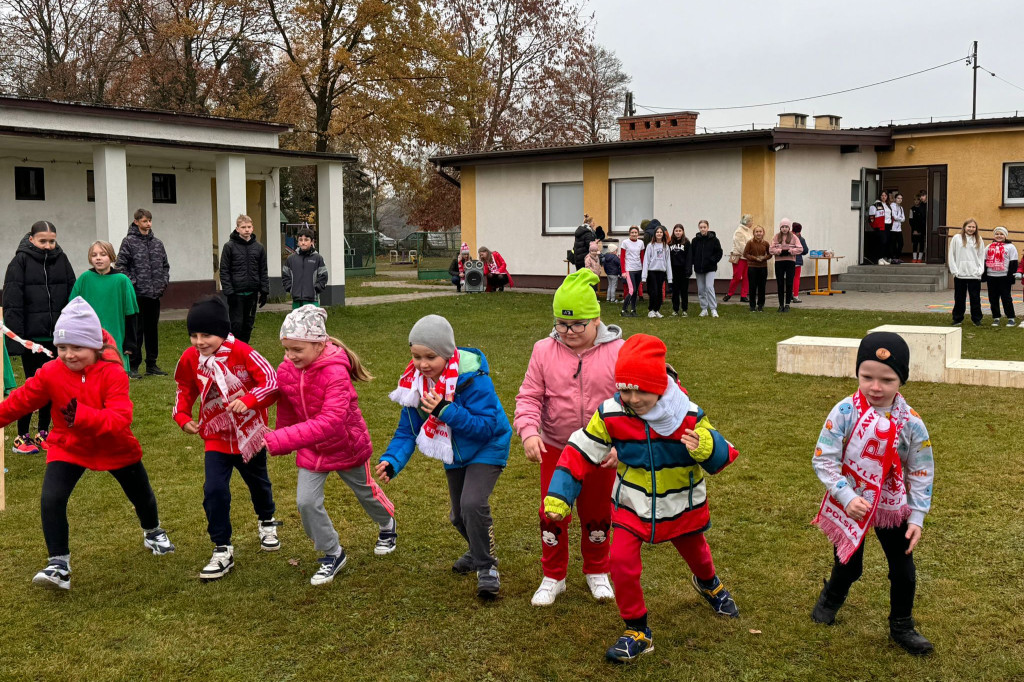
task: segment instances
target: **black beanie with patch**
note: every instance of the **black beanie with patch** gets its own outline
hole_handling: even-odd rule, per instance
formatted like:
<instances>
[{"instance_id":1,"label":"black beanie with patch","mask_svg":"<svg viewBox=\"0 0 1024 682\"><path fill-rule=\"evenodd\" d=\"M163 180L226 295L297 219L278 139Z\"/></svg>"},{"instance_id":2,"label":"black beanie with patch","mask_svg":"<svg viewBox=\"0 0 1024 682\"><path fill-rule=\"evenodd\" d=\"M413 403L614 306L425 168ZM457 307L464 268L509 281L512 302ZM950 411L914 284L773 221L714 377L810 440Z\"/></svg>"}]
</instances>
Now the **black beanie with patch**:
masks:
<instances>
[{"instance_id":1,"label":"black beanie with patch","mask_svg":"<svg viewBox=\"0 0 1024 682\"><path fill-rule=\"evenodd\" d=\"M231 327L228 307L222 298L218 296L213 296L199 300L193 304L188 313L186 322L188 334L199 333L211 334L218 337L225 338L230 334Z\"/></svg>"},{"instance_id":2,"label":"black beanie with patch","mask_svg":"<svg viewBox=\"0 0 1024 682\"><path fill-rule=\"evenodd\" d=\"M858 374L860 365L867 360L881 362L894 370L900 379L901 385L907 382L909 374L910 350L905 340L897 334L890 332L875 332L867 335L861 342L857 353L856 370Z\"/></svg>"}]
</instances>

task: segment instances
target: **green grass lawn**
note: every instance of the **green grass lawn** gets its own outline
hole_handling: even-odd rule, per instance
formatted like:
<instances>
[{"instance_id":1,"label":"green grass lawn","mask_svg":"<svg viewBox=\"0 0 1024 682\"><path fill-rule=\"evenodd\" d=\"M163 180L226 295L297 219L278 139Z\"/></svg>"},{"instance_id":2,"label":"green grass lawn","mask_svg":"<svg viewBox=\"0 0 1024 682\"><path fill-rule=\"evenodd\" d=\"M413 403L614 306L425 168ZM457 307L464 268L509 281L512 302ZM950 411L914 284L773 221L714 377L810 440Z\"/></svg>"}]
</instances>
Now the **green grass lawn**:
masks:
<instances>
[{"instance_id":1,"label":"green grass lawn","mask_svg":"<svg viewBox=\"0 0 1024 682\"><path fill-rule=\"evenodd\" d=\"M855 336L883 323L940 324L948 317L929 314L809 311L751 316L740 307L724 307L721 319L624 319L625 335L641 331L661 335L691 397L741 453L738 461L708 482L713 524L708 536L717 567L742 612L738 621L720 621L690 588L688 568L669 544L645 548L643 581L657 650L630 668L616 669L603 662L603 652L622 631L615 604L593 604L581 574L578 547L572 554L567 592L550 609L538 610L528 603L541 578L538 467L525 461L518 437L492 499L504 594L495 604L479 603L473 578L455 576L448 568L465 547L448 522L447 486L439 463L418 455L386 491L397 506L398 551L383 559L371 553L377 530L338 479L329 482L327 503L350 559L329 587L309 586L317 555L302 530L294 501L296 470L291 456L271 461L283 547L279 553L259 553L254 514L239 476L233 481L236 570L222 581L201 585L196 575L211 553L202 506L202 442L179 431L170 419L174 385L169 376L132 383L136 431L176 554L157 558L145 551L132 509L110 475L85 475L70 502L73 587L69 594L44 591L29 582L47 558L38 520L43 458L7 455L7 509L0 517L0 679L136 680L141 679L573 680L578 679L673 680L1024 680L1023 584L1020 395L1006 389L909 383L904 394L929 426L937 460L934 504L918 552L917 623L938 651L931 659L914 659L887 642L888 581L878 541L869 538L864 573L833 629L813 624L808 615L831 564L830 543L809 524L824 493L809 464L818 431L831 406L856 388L853 380L775 374L775 342L796 334ZM408 360L406 333L420 315L437 312L452 320L458 343L484 349L509 416L534 342L551 328L549 297L508 293L332 310L328 327L362 356L377 380L358 387L377 455L384 450L399 413L386 397ZM1024 334L1017 329L965 328L964 357L1024 360ZM282 360L276 336L282 315L259 314L254 344L274 365ZM161 363L169 372L187 341L183 322L162 324Z\"/></svg>"}]
</instances>

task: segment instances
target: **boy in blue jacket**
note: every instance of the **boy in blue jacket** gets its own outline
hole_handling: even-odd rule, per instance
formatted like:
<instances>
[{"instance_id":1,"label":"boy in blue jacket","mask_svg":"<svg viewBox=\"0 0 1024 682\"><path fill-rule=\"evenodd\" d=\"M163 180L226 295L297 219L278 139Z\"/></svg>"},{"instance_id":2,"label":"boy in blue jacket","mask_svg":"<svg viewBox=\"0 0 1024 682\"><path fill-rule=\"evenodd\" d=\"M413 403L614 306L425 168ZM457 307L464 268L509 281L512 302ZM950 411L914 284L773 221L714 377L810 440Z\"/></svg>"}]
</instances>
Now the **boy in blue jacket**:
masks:
<instances>
[{"instance_id":1,"label":"boy in blue jacket","mask_svg":"<svg viewBox=\"0 0 1024 682\"><path fill-rule=\"evenodd\" d=\"M398 427L374 471L382 483L387 483L402 471L417 446L423 454L444 462L451 502L450 521L469 544L469 550L453 564L452 570L463 575L476 570L478 597L491 600L498 595L500 584L489 499L497 479L507 463L512 430L488 373L488 364L482 352L474 348L456 348L453 329L443 316L429 315L416 322L409 335L411 361L389 398L403 407Z\"/></svg>"}]
</instances>

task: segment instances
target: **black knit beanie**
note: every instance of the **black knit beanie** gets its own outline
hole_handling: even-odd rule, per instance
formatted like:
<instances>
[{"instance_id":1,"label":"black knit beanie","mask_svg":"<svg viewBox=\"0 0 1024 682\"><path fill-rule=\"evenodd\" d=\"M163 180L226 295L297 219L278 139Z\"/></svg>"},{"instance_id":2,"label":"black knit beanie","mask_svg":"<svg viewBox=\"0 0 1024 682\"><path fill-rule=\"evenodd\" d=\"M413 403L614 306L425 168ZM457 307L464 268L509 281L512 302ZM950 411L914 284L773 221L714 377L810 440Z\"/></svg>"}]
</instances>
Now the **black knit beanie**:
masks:
<instances>
[{"instance_id":1,"label":"black knit beanie","mask_svg":"<svg viewBox=\"0 0 1024 682\"><path fill-rule=\"evenodd\" d=\"M861 342L857 352L856 370L859 374L859 367L866 360L881 362L894 370L900 379L901 385L907 382L909 373L910 351L909 347L905 340L897 334L890 332L875 332L867 335Z\"/></svg>"},{"instance_id":2,"label":"black knit beanie","mask_svg":"<svg viewBox=\"0 0 1024 682\"><path fill-rule=\"evenodd\" d=\"M225 338L230 334L230 315L226 304L220 296L212 296L200 300L193 304L188 313L186 322L188 334L203 333Z\"/></svg>"}]
</instances>

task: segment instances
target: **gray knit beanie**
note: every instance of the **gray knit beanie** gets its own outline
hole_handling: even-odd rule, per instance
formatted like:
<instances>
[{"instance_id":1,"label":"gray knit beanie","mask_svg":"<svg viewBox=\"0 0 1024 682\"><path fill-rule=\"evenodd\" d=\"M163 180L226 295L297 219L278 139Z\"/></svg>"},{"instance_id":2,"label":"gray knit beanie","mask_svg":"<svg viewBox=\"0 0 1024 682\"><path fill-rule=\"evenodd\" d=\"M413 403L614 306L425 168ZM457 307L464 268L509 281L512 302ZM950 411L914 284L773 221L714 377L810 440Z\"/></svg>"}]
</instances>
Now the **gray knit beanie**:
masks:
<instances>
[{"instance_id":1,"label":"gray knit beanie","mask_svg":"<svg viewBox=\"0 0 1024 682\"><path fill-rule=\"evenodd\" d=\"M409 334L409 344L426 346L444 358L450 358L454 355L456 347L453 329L448 320L441 316L432 314L424 317L416 322Z\"/></svg>"},{"instance_id":2,"label":"gray knit beanie","mask_svg":"<svg viewBox=\"0 0 1024 682\"><path fill-rule=\"evenodd\" d=\"M93 309L81 296L77 296L65 306L55 325L53 344L58 345L72 345L97 350L101 350L103 346L103 331L98 317Z\"/></svg>"}]
</instances>

